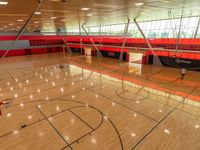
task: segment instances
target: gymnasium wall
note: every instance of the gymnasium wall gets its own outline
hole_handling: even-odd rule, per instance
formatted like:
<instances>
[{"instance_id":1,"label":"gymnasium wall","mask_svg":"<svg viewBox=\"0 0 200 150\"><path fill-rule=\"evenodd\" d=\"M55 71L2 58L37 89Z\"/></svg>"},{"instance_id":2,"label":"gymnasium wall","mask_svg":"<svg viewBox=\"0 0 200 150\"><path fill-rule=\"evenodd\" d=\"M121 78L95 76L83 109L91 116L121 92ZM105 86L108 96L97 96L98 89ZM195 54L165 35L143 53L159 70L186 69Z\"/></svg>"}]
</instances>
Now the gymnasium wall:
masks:
<instances>
[{"instance_id":1,"label":"gymnasium wall","mask_svg":"<svg viewBox=\"0 0 200 150\"><path fill-rule=\"evenodd\" d=\"M91 37L97 46L101 51L114 52L120 52L124 40L123 37L98 36L90 36L92 37L84 36L47 36L49 35L41 36L43 35L35 36L37 35L31 36L21 36L11 52L7 56L23 55L27 53L27 49L31 49L31 53L28 54L43 53L47 53L52 51L55 52L55 50L48 50L45 46L52 47L60 47L64 44L64 40L68 42L71 48L80 48L80 47L84 48L83 44L82 47L80 43L87 45L91 45L92 44L90 39ZM200 56L198 52L200 53L200 39L181 39L177 41L177 39L171 38L165 39L162 38L158 39L149 39L150 42L156 53L156 55L161 56L173 57L175 56L179 58L191 59L200 60ZM146 56L152 55L151 51L149 50L147 45L144 39L140 38L127 38L125 48L123 52L127 54L130 50L144 50ZM5 50L11 40L15 40L16 36L5 35L7 36L0 36L0 52L3 53L2 51ZM177 45L178 42L178 47ZM178 51L175 50L180 50Z\"/></svg>"},{"instance_id":2,"label":"gymnasium wall","mask_svg":"<svg viewBox=\"0 0 200 150\"><path fill-rule=\"evenodd\" d=\"M51 46L53 47L45 48L36 48L20 49L15 49L9 50L9 51L6 55L6 57L15 56L31 55L38 54L52 53L61 52L63 51L63 48L61 47L57 47ZM4 56L4 55L6 52L6 50L0 50L0 57Z\"/></svg>"},{"instance_id":3,"label":"gymnasium wall","mask_svg":"<svg viewBox=\"0 0 200 150\"><path fill-rule=\"evenodd\" d=\"M14 45L14 49L26 49L30 48L30 44L29 40L20 40L15 42L17 43ZM8 40L6 41L0 41L0 50L6 50L9 46L11 44L12 40Z\"/></svg>"}]
</instances>

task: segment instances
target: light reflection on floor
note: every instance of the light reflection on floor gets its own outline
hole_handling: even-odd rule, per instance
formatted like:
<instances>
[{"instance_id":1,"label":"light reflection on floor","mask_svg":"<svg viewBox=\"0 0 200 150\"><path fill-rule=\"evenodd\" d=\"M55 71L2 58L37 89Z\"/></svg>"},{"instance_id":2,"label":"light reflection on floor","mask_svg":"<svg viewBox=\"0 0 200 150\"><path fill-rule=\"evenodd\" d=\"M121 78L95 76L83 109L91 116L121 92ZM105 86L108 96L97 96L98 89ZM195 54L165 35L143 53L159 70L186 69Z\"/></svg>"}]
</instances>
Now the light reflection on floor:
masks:
<instances>
[{"instance_id":1,"label":"light reflection on floor","mask_svg":"<svg viewBox=\"0 0 200 150\"><path fill-rule=\"evenodd\" d=\"M64 149L83 149L87 150L92 149L122 149L126 150L133 149L166 149L199 149L200 132L198 132L200 124L199 113L199 107L186 104L183 103L184 101L195 105L199 105L198 99L200 99L199 80L200 74L197 72L188 72L184 81L179 80L179 70L170 68L163 68L148 66L144 66L137 64L120 63L117 60L102 58L101 59L76 56L64 56L61 54L27 56L12 58L5 58L0 65L0 99L1 103L0 130L0 149L37 149L46 150L53 149L57 150Z\"/></svg>"}]
</instances>

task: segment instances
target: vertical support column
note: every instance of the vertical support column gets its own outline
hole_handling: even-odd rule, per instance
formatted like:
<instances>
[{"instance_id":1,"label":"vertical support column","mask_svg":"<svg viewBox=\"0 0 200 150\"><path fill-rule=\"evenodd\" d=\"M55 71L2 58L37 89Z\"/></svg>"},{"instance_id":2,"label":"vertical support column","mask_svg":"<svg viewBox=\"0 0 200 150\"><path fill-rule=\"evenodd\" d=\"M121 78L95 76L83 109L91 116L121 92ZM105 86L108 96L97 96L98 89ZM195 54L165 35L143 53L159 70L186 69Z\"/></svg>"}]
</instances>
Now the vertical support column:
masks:
<instances>
[{"instance_id":1,"label":"vertical support column","mask_svg":"<svg viewBox=\"0 0 200 150\"><path fill-rule=\"evenodd\" d=\"M102 43L103 39L102 34L102 23L100 19L99 33L100 37L101 35L101 40L99 36L98 39L99 37L99 47L102 47Z\"/></svg>"},{"instance_id":2,"label":"vertical support column","mask_svg":"<svg viewBox=\"0 0 200 150\"><path fill-rule=\"evenodd\" d=\"M101 35L102 27L101 23L100 21L99 31L99 35Z\"/></svg>"},{"instance_id":3,"label":"vertical support column","mask_svg":"<svg viewBox=\"0 0 200 150\"><path fill-rule=\"evenodd\" d=\"M63 45L62 49L63 47L63 53L65 57L65 45Z\"/></svg>"},{"instance_id":4,"label":"vertical support column","mask_svg":"<svg viewBox=\"0 0 200 150\"><path fill-rule=\"evenodd\" d=\"M80 16L78 14L78 20L79 32L80 37L81 35L81 25L80 20Z\"/></svg>"},{"instance_id":5,"label":"vertical support column","mask_svg":"<svg viewBox=\"0 0 200 150\"><path fill-rule=\"evenodd\" d=\"M18 33L15 40L14 39L8 47L5 53L2 57L2 60L4 58L13 47L17 41L18 41L20 37L24 32L26 28L29 24L33 17L34 17L36 11L37 12L39 10L43 3L43 0L38 0L38 5L28 19L22 28Z\"/></svg>"},{"instance_id":6,"label":"vertical support column","mask_svg":"<svg viewBox=\"0 0 200 150\"><path fill-rule=\"evenodd\" d=\"M82 41L82 36L81 29L80 16L78 14L78 18L79 32L80 40L81 52L81 56L83 54Z\"/></svg>"},{"instance_id":7,"label":"vertical support column","mask_svg":"<svg viewBox=\"0 0 200 150\"><path fill-rule=\"evenodd\" d=\"M197 25L196 30L194 36L194 38L197 38L197 36L200 26L200 16L199 16Z\"/></svg>"},{"instance_id":8,"label":"vertical support column","mask_svg":"<svg viewBox=\"0 0 200 150\"><path fill-rule=\"evenodd\" d=\"M81 55L84 55L83 50L82 38L81 36L80 41L81 51Z\"/></svg>"},{"instance_id":9,"label":"vertical support column","mask_svg":"<svg viewBox=\"0 0 200 150\"><path fill-rule=\"evenodd\" d=\"M179 41L181 34L181 29L182 23L183 15L181 15L179 27L179 29L176 41L176 50L178 50L179 42Z\"/></svg>"},{"instance_id":10,"label":"vertical support column","mask_svg":"<svg viewBox=\"0 0 200 150\"><path fill-rule=\"evenodd\" d=\"M72 51L68 44L67 39L66 41L63 37L63 41L66 46L67 46L67 50L72 54Z\"/></svg>"},{"instance_id":11,"label":"vertical support column","mask_svg":"<svg viewBox=\"0 0 200 150\"><path fill-rule=\"evenodd\" d=\"M121 50L120 55L120 61L123 61L123 57L124 49L126 43L128 30L129 29L130 19L128 19L128 21L126 25L125 26L124 35L124 39Z\"/></svg>"},{"instance_id":12,"label":"vertical support column","mask_svg":"<svg viewBox=\"0 0 200 150\"><path fill-rule=\"evenodd\" d=\"M90 40L92 43L97 52L97 55L100 57L102 57L102 54L101 53L95 44L92 38L90 36ZM86 30L84 26L85 24L85 22L82 26L83 29L87 36L89 36L89 34Z\"/></svg>"},{"instance_id":13,"label":"vertical support column","mask_svg":"<svg viewBox=\"0 0 200 150\"><path fill-rule=\"evenodd\" d=\"M162 66L162 64L160 60L157 56L152 47L150 43L146 37L142 30L137 22L136 18L134 19L133 20L137 27L144 39L149 48L153 55L154 57L155 55L156 63L160 66Z\"/></svg>"},{"instance_id":14,"label":"vertical support column","mask_svg":"<svg viewBox=\"0 0 200 150\"><path fill-rule=\"evenodd\" d=\"M94 35L101 35L101 28L102 24L101 19L100 19L97 25L98 29L97 28L97 33Z\"/></svg>"},{"instance_id":15,"label":"vertical support column","mask_svg":"<svg viewBox=\"0 0 200 150\"><path fill-rule=\"evenodd\" d=\"M63 46L68 48L67 49L72 55L72 51L68 44L67 39L65 41L64 36L62 39L65 45ZM61 34L60 33L60 30L58 30L57 35ZM65 49L63 52L63 53L65 57Z\"/></svg>"},{"instance_id":16,"label":"vertical support column","mask_svg":"<svg viewBox=\"0 0 200 150\"><path fill-rule=\"evenodd\" d=\"M62 39L65 45L61 46L63 47L63 54L65 58L65 52L66 42L63 37ZM60 34L60 29L57 29L56 35L59 36Z\"/></svg>"}]
</instances>

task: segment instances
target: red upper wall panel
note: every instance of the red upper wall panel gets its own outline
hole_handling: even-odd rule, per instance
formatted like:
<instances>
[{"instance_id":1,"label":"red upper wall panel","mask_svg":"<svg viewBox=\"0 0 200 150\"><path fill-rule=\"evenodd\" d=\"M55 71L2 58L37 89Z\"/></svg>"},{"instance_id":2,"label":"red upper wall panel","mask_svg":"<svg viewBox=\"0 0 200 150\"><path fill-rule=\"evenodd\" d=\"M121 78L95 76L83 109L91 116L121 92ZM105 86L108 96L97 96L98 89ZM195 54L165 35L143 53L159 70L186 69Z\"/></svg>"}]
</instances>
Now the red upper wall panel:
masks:
<instances>
[{"instance_id":1,"label":"red upper wall panel","mask_svg":"<svg viewBox=\"0 0 200 150\"><path fill-rule=\"evenodd\" d=\"M70 43L80 43L82 40L82 43L87 44L92 44L91 39L97 44L103 43L101 44L104 45L117 46L121 47L124 40L124 38L123 37L119 37L99 36L51 36L44 35L46 36L22 36L18 39L21 40L29 40L31 46L50 45L55 45L64 44L63 40L65 40ZM175 38L164 38L154 39L152 38L148 40L151 44L153 48L173 49L184 50L194 50L200 51L200 39L192 39L182 38L178 40ZM126 47L133 47L148 48L147 44L143 38L127 38L126 41ZM15 40L17 36L0 36L0 41L5 40Z\"/></svg>"},{"instance_id":2,"label":"red upper wall panel","mask_svg":"<svg viewBox=\"0 0 200 150\"><path fill-rule=\"evenodd\" d=\"M47 35L43 36L22 36L18 39L21 40L61 40L65 39L68 41L73 41L80 42L80 39L82 39L82 41L88 42L92 42L90 40L90 38L92 38L94 42L114 42L114 43L118 42L122 42L124 41L123 37L118 37L100 36L89 36L91 37L85 36L50 36ZM155 44L174 44L178 41L177 40L176 38L159 38L155 39L151 38L149 40L150 43ZM180 38L182 39L179 40L179 44L200 44L200 39ZM145 43L145 40L142 38L127 38L127 42L134 43ZM16 36L0 36L0 41L5 40L15 40L16 38Z\"/></svg>"},{"instance_id":3,"label":"red upper wall panel","mask_svg":"<svg viewBox=\"0 0 200 150\"><path fill-rule=\"evenodd\" d=\"M0 41L5 41L12 40L16 40L16 36L0 36Z\"/></svg>"}]
</instances>

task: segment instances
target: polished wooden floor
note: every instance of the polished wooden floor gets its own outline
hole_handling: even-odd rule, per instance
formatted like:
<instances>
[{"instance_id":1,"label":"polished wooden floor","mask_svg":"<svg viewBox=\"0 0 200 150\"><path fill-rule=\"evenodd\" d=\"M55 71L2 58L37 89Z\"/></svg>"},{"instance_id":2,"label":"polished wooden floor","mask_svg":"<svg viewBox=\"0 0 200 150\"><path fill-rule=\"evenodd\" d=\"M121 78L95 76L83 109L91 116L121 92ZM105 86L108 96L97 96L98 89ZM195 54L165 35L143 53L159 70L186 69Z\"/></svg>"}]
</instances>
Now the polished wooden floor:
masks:
<instances>
[{"instance_id":1,"label":"polished wooden floor","mask_svg":"<svg viewBox=\"0 0 200 150\"><path fill-rule=\"evenodd\" d=\"M129 150L133 149L140 150L200 150L200 111L199 107L200 95L200 73L196 72L188 71L184 80L180 80L180 70L171 68L147 66L141 66L137 64L119 63L119 61L105 58L92 58L88 57L63 55L61 52L56 54L50 54L4 58L0 63L0 100L1 104L0 127L0 149L3 150L106 150Z\"/></svg>"}]
</instances>

